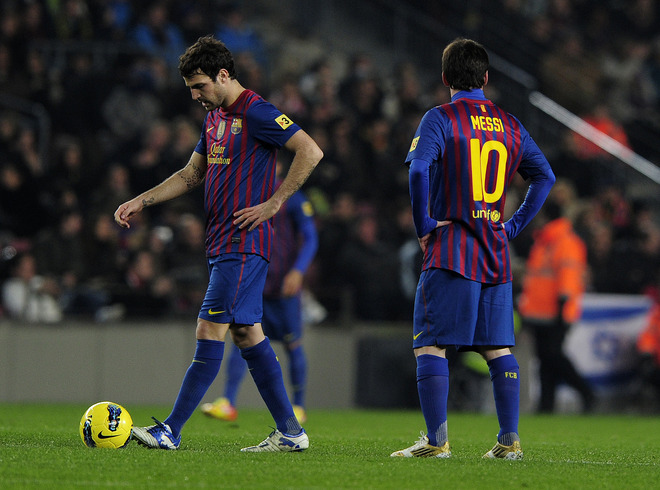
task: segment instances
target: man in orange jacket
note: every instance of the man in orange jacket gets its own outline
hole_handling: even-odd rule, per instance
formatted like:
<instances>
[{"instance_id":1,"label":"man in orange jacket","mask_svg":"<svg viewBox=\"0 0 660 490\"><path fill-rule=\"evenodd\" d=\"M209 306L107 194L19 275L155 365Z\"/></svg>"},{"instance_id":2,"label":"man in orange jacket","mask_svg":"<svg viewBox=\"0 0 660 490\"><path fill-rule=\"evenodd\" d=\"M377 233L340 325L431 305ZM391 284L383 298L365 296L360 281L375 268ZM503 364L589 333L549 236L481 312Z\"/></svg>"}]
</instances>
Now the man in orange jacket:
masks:
<instances>
[{"instance_id":1,"label":"man in orange jacket","mask_svg":"<svg viewBox=\"0 0 660 490\"><path fill-rule=\"evenodd\" d=\"M539 362L539 373L541 392L538 408L539 412L553 412L555 403L555 393L558 383L563 382L576 389L582 397L584 412L593 410L594 396L592 390L576 370L562 348L565 337L572 323L578 320L581 314L581 302L585 288L587 259L585 242L574 232L570 219L562 217L561 207L553 198L551 193L538 217L545 220L535 235L526 265L526 271L518 307L524 326L535 336L536 352Z\"/></svg>"}]
</instances>

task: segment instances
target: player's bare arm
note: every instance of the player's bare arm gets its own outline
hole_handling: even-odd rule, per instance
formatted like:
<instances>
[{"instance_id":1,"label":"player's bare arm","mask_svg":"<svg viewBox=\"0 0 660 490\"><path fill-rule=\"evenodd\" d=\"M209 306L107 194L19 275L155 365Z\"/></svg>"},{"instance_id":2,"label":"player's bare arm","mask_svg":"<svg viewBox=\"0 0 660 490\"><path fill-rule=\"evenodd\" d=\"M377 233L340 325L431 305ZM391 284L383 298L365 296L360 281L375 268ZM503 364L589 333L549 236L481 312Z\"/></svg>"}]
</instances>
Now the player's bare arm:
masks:
<instances>
[{"instance_id":1,"label":"player's bare arm","mask_svg":"<svg viewBox=\"0 0 660 490\"><path fill-rule=\"evenodd\" d=\"M287 142L285 148L294 153L294 157L287 175L280 186L270 199L255 206L242 209L233 214L236 218L235 222L241 229L249 226L249 231L253 230L261 223L275 215L285 201L291 197L302 186L323 156L323 152L312 138L302 130L298 130Z\"/></svg>"},{"instance_id":2,"label":"player's bare arm","mask_svg":"<svg viewBox=\"0 0 660 490\"><path fill-rule=\"evenodd\" d=\"M120 205L114 213L114 219L119 225L125 228L130 228L130 220L132 216L140 212L143 208L164 202L173 199L182 195L201 184L204 180L206 172L206 157L194 151L186 166L169 177L161 183L130 200Z\"/></svg>"}]
</instances>

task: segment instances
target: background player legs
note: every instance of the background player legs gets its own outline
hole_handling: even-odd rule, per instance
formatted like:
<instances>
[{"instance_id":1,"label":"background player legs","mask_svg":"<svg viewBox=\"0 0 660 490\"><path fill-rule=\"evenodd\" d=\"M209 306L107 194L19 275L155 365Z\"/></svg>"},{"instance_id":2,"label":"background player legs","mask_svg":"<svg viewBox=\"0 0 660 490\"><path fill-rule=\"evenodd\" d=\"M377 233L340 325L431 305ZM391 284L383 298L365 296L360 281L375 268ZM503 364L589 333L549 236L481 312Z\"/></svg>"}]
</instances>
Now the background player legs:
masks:
<instances>
[{"instance_id":1,"label":"background player legs","mask_svg":"<svg viewBox=\"0 0 660 490\"><path fill-rule=\"evenodd\" d=\"M247 364L241 355L240 350L236 345L232 345L227 365L227 377L224 392L224 398L226 398L233 407L236 407L237 397L239 390L247 369Z\"/></svg>"},{"instance_id":2,"label":"background player legs","mask_svg":"<svg viewBox=\"0 0 660 490\"><path fill-rule=\"evenodd\" d=\"M292 390L292 401L293 405L303 408L305 407L305 401L307 377L307 362L305 353L302 344L298 341L287 345L287 349L289 364L289 373Z\"/></svg>"},{"instance_id":3,"label":"background player legs","mask_svg":"<svg viewBox=\"0 0 660 490\"><path fill-rule=\"evenodd\" d=\"M206 403L201 406L202 412L217 419L228 421L235 421L238 415L237 408L237 398L240 387L247 369L247 365L241 354L241 350L233 344L228 355L226 381L223 396L217 399L212 403ZM292 390L292 400L294 412L300 423L304 423L306 419L306 414L304 409L306 389L307 363L304 350L299 340L285 345L289 363L289 373Z\"/></svg>"}]
</instances>

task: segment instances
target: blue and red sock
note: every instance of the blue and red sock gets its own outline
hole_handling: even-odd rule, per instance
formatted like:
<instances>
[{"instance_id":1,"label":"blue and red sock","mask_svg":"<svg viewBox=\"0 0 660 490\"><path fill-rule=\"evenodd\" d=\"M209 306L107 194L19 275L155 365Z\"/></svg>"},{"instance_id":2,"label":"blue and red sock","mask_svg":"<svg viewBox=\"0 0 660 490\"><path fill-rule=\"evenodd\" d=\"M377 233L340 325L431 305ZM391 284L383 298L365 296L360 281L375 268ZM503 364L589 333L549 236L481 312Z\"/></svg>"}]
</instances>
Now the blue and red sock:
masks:
<instances>
[{"instance_id":1,"label":"blue and red sock","mask_svg":"<svg viewBox=\"0 0 660 490\"><path fill-rule=\"evenodd\" d=\"M274 419L278 430L289 435L296 435L300 433L302 428L295 416L284 385L281 367L276 355L271 346L268 337L261 342L251 347L240 350L242 357L247 361L247 365L259 392Z\"/></svg>"},{"instance_id":2,"label":"blue and red sock","mask_svg":"<svg viewBox=\"0 0 660 490\"><path fill-rule=\"evenodd\" d=\"M195 353L193 360L186 373L171 413L164 421L171 429L175 437L178 437L182 428L197 407L218 374L223 356L225 343L221 341L198 339Z\"/></svg>"},{"instance_id":3,"label":"blue and red sock","mask_svg":"<svg viewBox=\"0 0 660 490\"><path fill-rule=\"evenodd\" d=\"M518 432L520 394L520 381L519 366L514 356L510 354L490 360L488 363L493 389L495 403L500 430L498 434L498 441L503 444L507 445L511 445L514 440L519 440Z\"/></svg>"},{"instance_id":4,"label":"blue and red sock","mask_svg":"<svg viewBox=\"0 0 660 490\"><path fill-rule=\"evenodd\" d=\"M417 357L417 385L421 408L427 427L427 434L430 444L434 446L442 446L447 440L447 403L449 388L449 371L447 358L425 354Z\"/></svg>"}]
</instances>

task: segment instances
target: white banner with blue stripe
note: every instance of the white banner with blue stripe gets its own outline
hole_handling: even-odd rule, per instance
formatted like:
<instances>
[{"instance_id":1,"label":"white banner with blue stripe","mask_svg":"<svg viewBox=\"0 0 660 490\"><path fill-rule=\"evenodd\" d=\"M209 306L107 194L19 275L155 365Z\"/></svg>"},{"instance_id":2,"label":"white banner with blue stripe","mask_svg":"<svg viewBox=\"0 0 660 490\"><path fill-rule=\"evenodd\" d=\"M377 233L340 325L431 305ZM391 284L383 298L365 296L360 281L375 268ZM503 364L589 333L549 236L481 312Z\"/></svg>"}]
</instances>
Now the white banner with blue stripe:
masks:
<instances>
[{"instance_id":1,"label":"white banner with blue stripe","mask_svg":"<svg viewBox=\"0 0 660 490\"><path fill-rule=\"evenodd\" d=\"M586 294L583 303L583 311L581 319L573 325L566 338L564 345L565 353L571 358L577 370L597 389L618 389L629 383L633 378L638 357L635 343L640 332L647 324L652 301L649 297L633 295Z\"/></svg>"}]
</instances>

